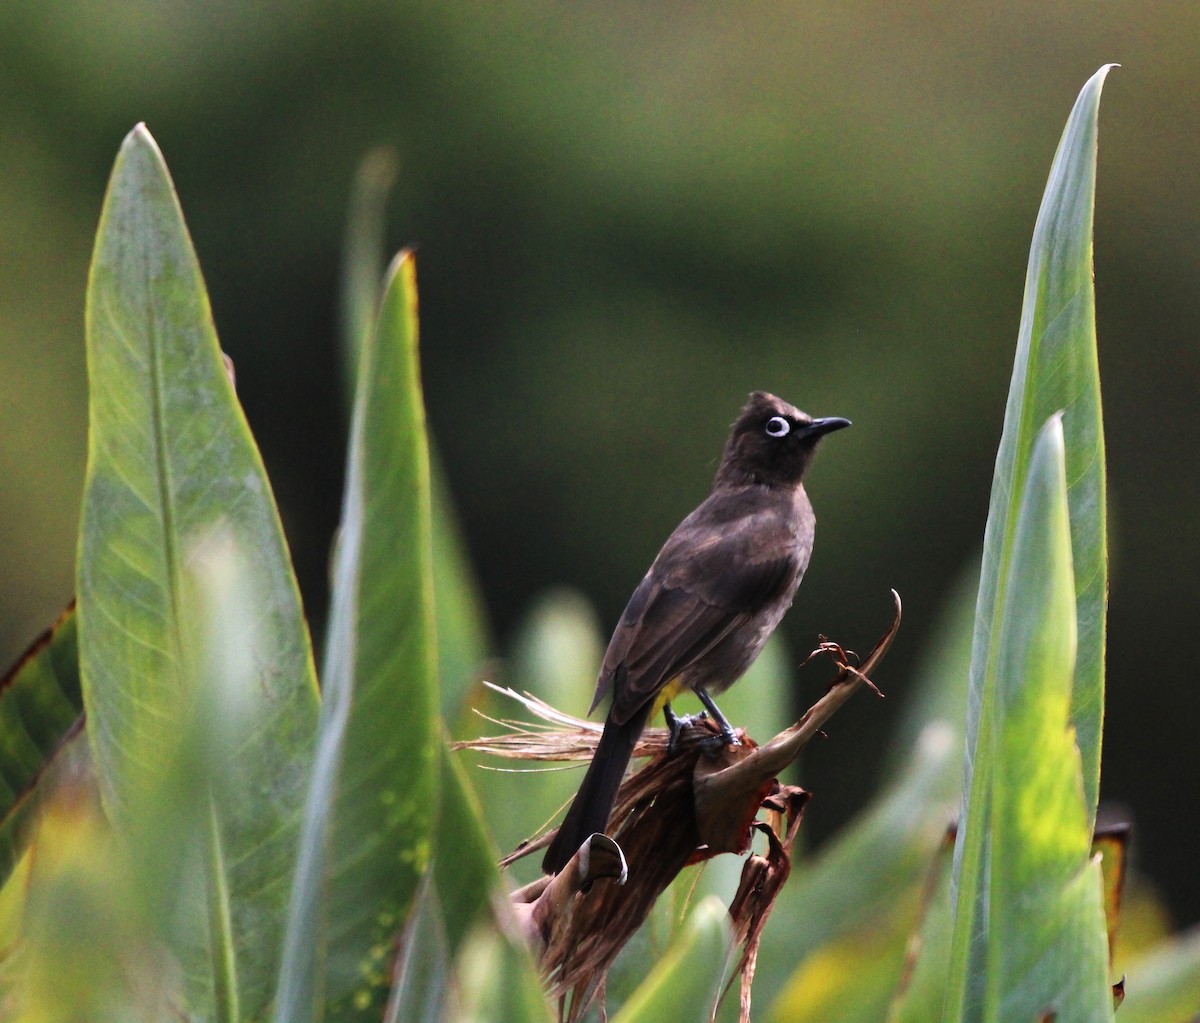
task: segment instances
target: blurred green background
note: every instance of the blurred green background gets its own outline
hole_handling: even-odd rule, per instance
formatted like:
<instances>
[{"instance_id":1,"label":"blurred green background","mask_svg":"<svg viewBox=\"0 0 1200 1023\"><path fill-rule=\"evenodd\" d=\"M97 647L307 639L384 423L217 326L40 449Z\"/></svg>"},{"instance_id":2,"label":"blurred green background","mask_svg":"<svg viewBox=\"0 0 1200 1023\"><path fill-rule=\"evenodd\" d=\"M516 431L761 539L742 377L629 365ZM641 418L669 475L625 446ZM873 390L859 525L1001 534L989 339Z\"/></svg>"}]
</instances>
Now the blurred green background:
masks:
<instances>
[{"instance_id":1,"label":"blurred green background","mask_svg":"<svg viewBox=\"0 0 1200 1023\"><path fill-rule=\"evenodd\" d=\"M1200 5L1110 2L669 4L110 2L6 0L0 15L0 655L9 661L69 600L86 422L82 314L87 262L107 174L122 136L145 119L170 164L207 278L217 326L277 493L312 621L324 620L327 549L338 512L344 439L337 351L339 258L351 181L362 155L380 143L396 149L401 169L386 223L388 247L417 243L427 407L502 652L537 595L562 583L584 592L608 629L665 536L705 493L727 428L750 389L768 388L815 414L848 415L856 426L827 443L809 483L820 524L815 560L785 629L796 660L822 634L867 649L888 621L892 585L905 597L905 626L880 678L888 700L858 699L806 762L804 782L817 792L806 827L819 839L853 813L881 780L880 739L900 715L925 638L957 575L978 555L1016 336L1030 234L1054 149L1077 91L1102 62L1121 61L1102 102L1096 240L1098 327L1108 436L1112 556L1108 714L1102 796L1134 816L1136 861L1157 881L1178 924L1200 919L1194 810L1200 783L1200 699L1191 654L1200 548L1192 533L1200 489L1194 446L1200 427L1200 248ZM821 684L810 674L797 706Z\"/></svg>"}]
</instances>

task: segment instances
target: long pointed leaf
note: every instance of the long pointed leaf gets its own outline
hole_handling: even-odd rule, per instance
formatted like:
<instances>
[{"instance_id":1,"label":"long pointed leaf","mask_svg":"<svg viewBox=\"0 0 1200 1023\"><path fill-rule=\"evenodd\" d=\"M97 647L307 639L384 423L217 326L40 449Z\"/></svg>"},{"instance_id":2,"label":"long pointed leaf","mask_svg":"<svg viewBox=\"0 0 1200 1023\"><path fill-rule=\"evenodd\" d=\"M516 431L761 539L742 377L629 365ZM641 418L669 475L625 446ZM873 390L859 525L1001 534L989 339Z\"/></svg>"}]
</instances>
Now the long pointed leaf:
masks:
<instances>
[{"instance_id":1,"label":"long pointed leaf","mask_svg":"<svg viewBox=\"0 0 1200 1023\"><path fill-rule=\"evenodd\" d=\"M988 818L994 748L991 715L1001 610L1005 607L1017 514L1023 497L1035 432L1052 415L1062 410L1066 452L1068 510L1076 590L1075 613L1078 644L1071 695L1072 716L1082 757L1085 800L1089 822L1094 820L1098 791L1104 679L1103 670L1107 586L1104 457L1092 281L1092 236L1098 104L1108 65L1091 77L1076 101L1053 162L1031 245L1018 347L993 482L978 596L968 704L963 821ZM987 930L982 906L964 901L961 892L984 892L991 867L983 828L960 827L953 874L959 941L978 944ZM957 944L948 1011L961 1012L964 1005L981 1002L982 992L961 987L980 976L966 969L967 945Z\"/></svg>"},{"instance_id":2,"label":"long pointed leaf","mask_svg":"<svg viewBox=\"0 0 1200 1023\"><path fill-rule=\"evenodd\" d=\"M381 293L386 202L397 176L398 158L394 151L385 146L368 153L359 164L353 183L343 251L340 296L342 373L347 408L352 408L359 374L358 364L362 349L368 342L375 325Z\"/></svg>"},{"instance_id":3,"label":"long pointed leaf","mask_svg":"<svg viewBox=\"0 0 1200 1023\"><path fill-rule=\"evenodd\" d=\"M436 652L432 581L429 464L417 359L414 261L407 252L393 265L374 337L363 351L336 563L317 764L309 797L300 864L297 871L276 1020L321 1019L327 1011L341 1018L378 1018L387 997L394 937L404 922L430 857L440 737L436 714Z\"/></svg>"},{"instance_id":4,"label":"long pointed leaf","mask_svg":"<svg viewBox=\"0 0 1200 1023\"><path fill-rule=\"evenodd\" d=\"M1109 65L1100 69L1081 90L1060 142L1048 179L1031 246L1018 345L992 488L977 609L968 734L969 746L973 743L987 673L994 660L995 618L1004 601L1003 580L1011 554L1014 523L1022 496L1035 434L1052 414L1063 411L1079 644L1072 693L1072 719L1079 733L1088 805L1093 820L1098 787L1103 700L1103 672L1107 575L1104 454L1092 274L1092 232L1095 184L1098 106Z\"/></svg>"},{"instance_id":5,"label":"long pointed leaf","mask_svg":"<svg viewBox=\"0 0 1200 1023\"><path fill-rule=\"evenodd\" d=\"M263 698L247 708L245 740L236 750L238 776L251 780L213 810L227 864L222 881L231 896L239 1005L249 1015L262 1013L276 969L286 889L277 882L293 858L317 704L314 668L299 596L265 473L222 363L203 281L167 168L149 132L139 125L124 141L113 169L97 234L88 287L87 314L89 437L77 579L80 669L90 744L106 809L119 828L129 824L129 809L167 771L190 681L201 677L202 654L190 625L186 573L189 552L216 533L227 534L247 559L245 570L256 586L253 616L255 683ZM180 952L196 998L213 998L209 954L200 941Z\"/></svg>"},{"instance_id":6,"label":"long pointed leaf","mask_svg":"<svg viewBox=\"0 0 1200 1023\"><path fill-rule=\"evenodd\" d=\"M467 688L475 680L489 649L488 627L479 588L467 558L450 491L434 444L430 444L430 460L434 583L441 707L446 720L455 721L461 713ZM382 292L384 219L387 200L397 174L398 158L389 148L379 148L367 154L359 165L354 184L344 244L341 295L341 351L347 406L352 404L362 349L368 344Z\"/></svg>"}]
</instances>

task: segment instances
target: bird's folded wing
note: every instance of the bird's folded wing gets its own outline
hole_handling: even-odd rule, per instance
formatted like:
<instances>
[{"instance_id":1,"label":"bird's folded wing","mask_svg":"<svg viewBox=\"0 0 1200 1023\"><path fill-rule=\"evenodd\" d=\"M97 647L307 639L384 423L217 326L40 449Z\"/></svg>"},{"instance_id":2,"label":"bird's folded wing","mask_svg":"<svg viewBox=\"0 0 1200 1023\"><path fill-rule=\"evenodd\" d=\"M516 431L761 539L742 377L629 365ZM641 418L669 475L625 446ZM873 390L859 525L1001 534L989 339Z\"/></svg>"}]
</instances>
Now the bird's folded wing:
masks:
<instances>
[{"instance_id":1,"label":"bird's folded wing","mask_svg":"<svg viewBox=\"0 0 1200 1023\"><path fill-rule=\"evenodd\" d=\"M609 716L619 723L625 721L669 683L786 590L798 571L794 558L787 556L758 560L723 557L720 551L711 549L721 563L705 565L703 548L697 557L679 562L667 572L659 571L661 558L634 593L613 635L598 682L593 708L611 687L615 698Z\"/></svg>"}]
</instances>

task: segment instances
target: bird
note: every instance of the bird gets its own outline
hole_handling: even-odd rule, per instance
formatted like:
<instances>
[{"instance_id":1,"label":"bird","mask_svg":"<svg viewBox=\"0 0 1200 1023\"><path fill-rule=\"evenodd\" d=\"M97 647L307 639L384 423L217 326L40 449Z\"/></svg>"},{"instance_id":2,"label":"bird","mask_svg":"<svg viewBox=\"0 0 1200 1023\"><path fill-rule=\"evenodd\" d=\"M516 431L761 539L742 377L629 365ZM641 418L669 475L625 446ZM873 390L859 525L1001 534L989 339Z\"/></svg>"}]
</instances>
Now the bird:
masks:
<instances>
[{"instance_id":1,"label":"bird","mask_svg":"<svg viewBox=\"0 0 1200 1023\"><path fill-rule=\"evenodd\" d=\"M709 495L671 534L632 595L612 635L600 669L590 714L610 692L612 699L597 748L577 794L542 860L545 874L559 873L591 833L605 833L616 795L636 743L653 712L661 705L671 733L670 750L687 719L677 718L669 705L676 695L692 689L718 727L720 743L737 744L736 734L711 697L726 690L750 667L792 603L813 551L815 516L802 481L822 437L852 424L841 417L814 418L769 392L754 391L731 428Z\"/></svg>"}]
</instances>

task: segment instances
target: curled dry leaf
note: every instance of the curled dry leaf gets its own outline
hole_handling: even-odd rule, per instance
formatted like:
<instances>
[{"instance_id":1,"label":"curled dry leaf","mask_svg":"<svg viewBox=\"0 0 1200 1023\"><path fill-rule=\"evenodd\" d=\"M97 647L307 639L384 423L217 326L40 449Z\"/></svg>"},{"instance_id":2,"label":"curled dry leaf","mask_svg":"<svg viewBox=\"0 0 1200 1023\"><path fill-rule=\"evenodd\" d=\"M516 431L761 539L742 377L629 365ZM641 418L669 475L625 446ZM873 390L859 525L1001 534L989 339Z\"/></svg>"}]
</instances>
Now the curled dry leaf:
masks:
<instances>
[{"instance_id":1,"label":"curled dry leaf","mask_svg":"<svg viewBox=\"0 0 1200 1023\"><path fill-rule=\"evenodd\" d=\"M593 834L580 848L562 871L556 875L542 877L511 894L513 910L524 931L526 938L537 954L542 955L554 943L557 934L569 924L578 893L586 893L599 879L613 879L619 886L625 883L628 871L624 855L619 845L605 835Z\"/></svg>"},{"instance_id":2,"label":"curled dry leaf","mask_svg":"<svg viewBox=\"0 0 1200 1023\"><path fill-rule=\"evenodd\" d=\"M729 910L737 942L743 947L742 955L726 988L726 994L736 978L741 976L739 1022L746 1023L750 1020L751 991L762 932L779 893L791 872L791 851L805 808L811 797L810 793L796 786L780 786L778 791L762 803L769 816L767 822L754 822L753 827L765 835L768 843L767 855L751 854L744 864L738 888Z\"/></svg>"}]
</instances>

